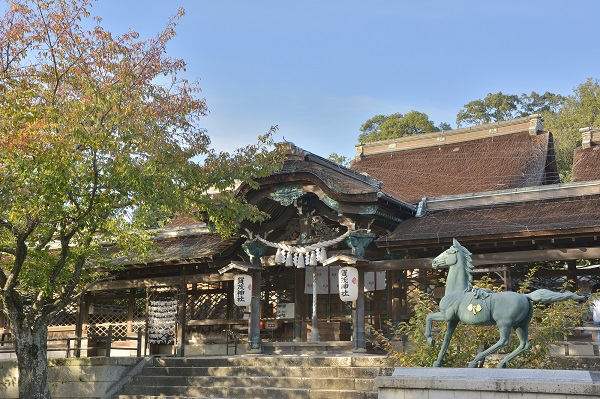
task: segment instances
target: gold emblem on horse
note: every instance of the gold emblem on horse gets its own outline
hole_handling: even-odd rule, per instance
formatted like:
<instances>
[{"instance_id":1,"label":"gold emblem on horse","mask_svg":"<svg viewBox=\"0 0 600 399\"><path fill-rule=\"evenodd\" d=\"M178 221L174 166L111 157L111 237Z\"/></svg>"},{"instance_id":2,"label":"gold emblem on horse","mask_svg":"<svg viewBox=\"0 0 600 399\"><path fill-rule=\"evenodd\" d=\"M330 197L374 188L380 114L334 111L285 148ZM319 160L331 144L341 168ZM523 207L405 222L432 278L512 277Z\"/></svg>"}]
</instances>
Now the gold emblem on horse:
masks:
<instances>
[{"instance_id":1,"label":"gold emblem on horse","mask_svg":"<svg viewBox=\"0 0 600 399\"><path fill-rule=\"evenodd\" d=\"M482 310L482 308L480 304L475 305L471 304L469 304L467 308L470 311L475 315Z\"/></svg>"}]
</instances>

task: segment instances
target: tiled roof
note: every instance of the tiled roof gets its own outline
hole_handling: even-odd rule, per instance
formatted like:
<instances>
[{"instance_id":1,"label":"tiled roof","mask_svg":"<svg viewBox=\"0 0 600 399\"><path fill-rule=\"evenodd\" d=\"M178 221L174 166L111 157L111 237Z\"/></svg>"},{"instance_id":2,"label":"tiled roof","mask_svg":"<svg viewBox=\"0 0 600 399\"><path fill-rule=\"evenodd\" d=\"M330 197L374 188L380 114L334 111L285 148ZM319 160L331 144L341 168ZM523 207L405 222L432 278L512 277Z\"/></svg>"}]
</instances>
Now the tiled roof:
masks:
<instances>
[{"instance_id":1,"label":"tiled roof","mask_svg":"<svg viewBox=\"0 0 600 399\"><path fill-rule=\"evenodd\" d=\"M600 232L600 196L579 196L558 200L549 200L507 204L498 206L473 208L454 209L432 213L420 218L412 218L400 224L393 233L378 240L379 246L397 245L403 242L435 242L455 238L459 240L472 237L482 241L488 238L511 238L550 235L554 236L564 233L585 230L592 230Z\"/></svg>"},{"instance_id":2,"label":"tiled roof","mask_svg":"<svg viewBox=\"0 0 600 399\"><path fill-rule=\"evenodd\" d=\"M240 242L240 238L236 237L228 239L222 239L218 234L208 233L202 233L200 234L188 235L182 234L171 236L161 236L154 241L158 249L152 252L143 260L136 259L135 255L116 260L117 263L132 265L135 264L144 264L148 265L152 264L184 262L197 261L197 262L210 261L216 256L227 253Z\"/></svg>"},{"instance_id":3,"label":"tiled roof","mask_svg":"<svg viewBox=\"0 0 600 399\"><path fill-rule=\"evenodd\" d=\"M574 160L572 174L572 182L585 181L600 180L600 129L584 128L579 130L582 134L582 146L575 149L574 156Z\"/></svg>"},{"instance_id":4,"label":"tiled roof","mask_svg":"<svg viewBox=\"0 0 600 399\"><path fill-rule=\"evenodd\" d=\"M572 181L583 181L600 180L600 146L595 146L587 149L579 148L576 149L574 155L574 160L572 174Z\"/></svg>"},{"instance_id":5,"label":"tiled roof","mask_svg":"<svg viewBox=\"0 0 600 399\"><path fill-rule=\"evenodd\" d=\"M423 197L431 197L532 186L559 182L554 159L552 135L546 132L531 133L526 127L501 135L489 134L487 138L483 134L472 135L475 139L444 143L443 139L437 144L433 143L427 146L418 146L418 137L412 140L406 150L398 150L395 142L390 144L390 150L386 152L378 152L353 161L352 169L369 175L383 182L383 191L408 202L416 203ZM424 135L423 140L431 142L430 135ZM468 131L462 135L468 137Z\"/></svg>"},{"instance_id":6,"label":"tiled roof","mask_svg":"<svg viewBox=\"0 0 600 399\"><path fill-rule=\"evenodd\" d=\"M183 215L182 215L175 217L168 222L165 226L165 228L169 229L173 228L186 227L194 226L198 225L198 221L195 220L191 217Z\"/></svg>"},{"instance_id":7,"label":"tiled roof","mask_svg":"<svg viewBox=\"0 0 600 399\"><path fill-rule=\"evenodd\" d=\"M214 256L225 252L239 241L239 237L227 239L223 239L217 234L207 233L209 234L196 235L184 237L174 237L156 241L159 251L150 258L152 263L191 260L210 260Z\"/></svg>"}]
</instances>

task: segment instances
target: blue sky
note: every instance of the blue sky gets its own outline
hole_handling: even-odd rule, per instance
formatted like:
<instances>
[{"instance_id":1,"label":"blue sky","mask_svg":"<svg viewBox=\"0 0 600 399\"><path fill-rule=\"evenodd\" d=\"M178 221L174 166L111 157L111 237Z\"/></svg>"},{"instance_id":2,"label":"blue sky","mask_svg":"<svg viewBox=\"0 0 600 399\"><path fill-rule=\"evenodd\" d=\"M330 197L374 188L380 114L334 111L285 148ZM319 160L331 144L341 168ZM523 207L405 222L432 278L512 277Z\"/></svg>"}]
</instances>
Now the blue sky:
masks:
<instances>
[{"instance_id":1,"label":"blue sky","mask_svg":"<svg viewBox=\"0 0 600 399\"><path fill-rule=\"evenodd\" d=\"M91 14L101 16L106 27L117 33L133 28L145 38L160 31L180 5L187 10L169 50L170 55L187 60L187 77L192 80L199 79L210 113L203 122L217 150L231 150L249 144L273 125L279 125L278 141L286 140L326 158L332 152L353 158L361 124L376 114L406 113L415 110L426 113L435 124L446 122L455 127L455 115L468 102L499 91L512 94L548 91L568 95L589 77L600 78L600 48L597 21L600 16L600 2L593 0L556 1L552 0L405 1L377 0L266 1L202 0L97 0Z\"/></svg>"}]
</instances>

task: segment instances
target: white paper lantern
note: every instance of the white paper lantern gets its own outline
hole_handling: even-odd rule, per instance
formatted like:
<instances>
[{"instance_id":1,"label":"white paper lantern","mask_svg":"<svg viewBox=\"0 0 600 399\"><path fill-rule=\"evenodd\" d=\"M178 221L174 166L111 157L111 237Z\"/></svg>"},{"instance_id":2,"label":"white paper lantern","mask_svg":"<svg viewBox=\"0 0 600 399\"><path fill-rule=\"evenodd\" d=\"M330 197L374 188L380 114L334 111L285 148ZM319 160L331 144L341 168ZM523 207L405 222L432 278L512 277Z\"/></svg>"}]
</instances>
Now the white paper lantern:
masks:
<instances>
[{"instance_id":1,"label":"white paper lantern","mask_svg":"<svg viewBox=\"0 0 600 399\"><path fill-rule=\"evenodd\" d=\"M235 305L245 307L251 305L252 283L252 276L245 274L239 274L234 277L234 301Z\"/></svg>"},{"instance_id":2,"label":"white paper lantern","mask_svg":"<svg viewBox=\"0 0 600 399\"><path fill-rule=\"evenodd\" d=\"M356 301L358 297L358 270L353 267L341 267L338 273L339 291L340 299L343 301Z\"/></svg>"}]
</instances>

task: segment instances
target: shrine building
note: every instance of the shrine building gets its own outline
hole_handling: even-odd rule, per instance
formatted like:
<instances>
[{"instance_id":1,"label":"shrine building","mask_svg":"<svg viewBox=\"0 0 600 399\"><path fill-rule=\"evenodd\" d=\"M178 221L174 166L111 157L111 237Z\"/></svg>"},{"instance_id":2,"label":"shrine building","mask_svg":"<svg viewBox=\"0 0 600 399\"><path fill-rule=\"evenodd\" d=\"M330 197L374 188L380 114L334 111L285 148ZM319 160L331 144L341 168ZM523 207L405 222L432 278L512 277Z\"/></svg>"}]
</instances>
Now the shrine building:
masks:
<instances>
[{"instance_id":1,"label":"shrine building","mask_svg":"<svg viewBox=\"0 0 600 399\"><path fill-rule=\"evenodd\" d=\"M154 237L158 250L145 262L127 262L124 269L109 280L95 284L80 302L69 307L50 327L50 337L73 335L85 336L90 347L97 348L109 329L126 355L133 349L127 338L141 331L147 354L174 354L180 356L243 353L283 353L315 346L325 351L368 351L368 326L385 330L386 321L397 323L410 317L409 300L420 289L442 298L444 271L432 271L431 260L451 245L454 238L471 251L476 276L488 275L510 290L515 290L533 264L542 265L535 284L556 290L567 280L585 293L600 281L600 130L582 128L582 145L575 150L572 183L560 183L555 159L552 133L543 130L541 115L473 127L356 145L357 153L348 169L288 142L282 170L258 180L259 188L242 185L236 192L270 216L261 223L243 222L237 236L223 240L205 225L177 217ZM100 349L90 349L86 356L101 355Z\"/></svg>"}]
</instances>

